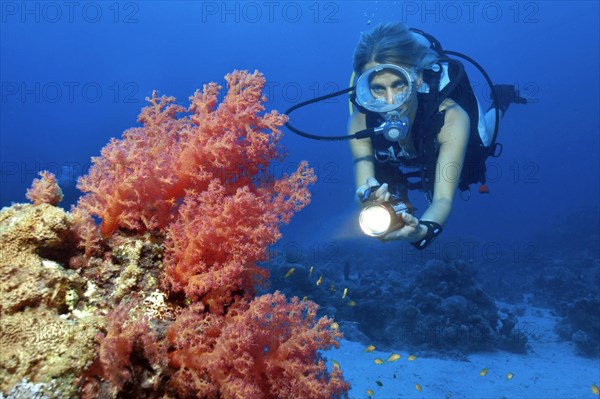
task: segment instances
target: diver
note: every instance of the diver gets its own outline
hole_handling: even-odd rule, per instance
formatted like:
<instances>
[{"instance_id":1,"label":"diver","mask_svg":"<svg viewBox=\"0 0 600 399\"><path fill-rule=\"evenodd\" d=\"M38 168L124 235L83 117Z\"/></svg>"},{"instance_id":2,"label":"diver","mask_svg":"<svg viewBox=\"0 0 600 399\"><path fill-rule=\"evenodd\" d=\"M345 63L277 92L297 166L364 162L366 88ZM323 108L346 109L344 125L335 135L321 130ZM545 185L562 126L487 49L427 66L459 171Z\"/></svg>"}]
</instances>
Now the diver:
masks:
<instances>
[{"instance_id":1,"label":"diver","mask_svg":"<svg viewBox=\"0 0 600 399\"><path fill-rule=\"evenodd\" d=\"M400 220L399 227L380 236L382 240L402 240L410 243L422 250L439 235L451 212L454 195L461 181L469 172L463 169L469 145L485 148L489 145L496 116L501 119L511 103L526 103L513 85L495 85L496 103L484 115L464 72L453 92L444 97L440 95L450 83L454 65L447 62L439 62L442 57L430 41L422 32L410 30L401 23L380 24L363 34L354 52L353 69L358 78L352 100L356 106L349 119L348 129L349 134L386 123L393 127L383 134L350 141L353 158L357 200L362 203L369 199L376 202L385 202L395 198L406 204L406 209L399 213ZM412 214L407 192L412 189L420 189L426 192L429 205L419 219ZM469 169L476 169L476 161L469 164ZM418 177L421 181L415 184L410 177ZM479 192L487 192L486 186L482 185ZM436 73L438 78L431 79Z\"/></svg>"},{"instance_id":2,"label":"diver","mask_svg":"<svg viewBox=\"0 0 600 399\"><path fill-rule=\"evenodd\" d=\"M355 196L362 208L358 223L365 234L384 240L400 240L410 243L418 249L425 249L440 234L451 212L454 195L458 189L470 196L470 185L479 183L479 193L489 193L486 183L486 158L500 156L503 146L496 142L500 118L504 116L511 103L526 104L526 100L513 85L501 84L494 85L485 70L471 58L458 52L444 49L435 37L417 29L409 29L402 23L379 24L369 32L363 33L354 53L353 72L349 88L296 104L285 112L288 116L296 109L350 92L350 116L346 135L328 136L311 134L286 123L287 128L300 136L317 140L350 141L356 189ZM450 55L465 59L478 69L485 79L490 89L492 104L484 114L461 62ZM413 215L414 209L408 200L408 192L414 190L424 191L429 206L419 219Z\"/></svg>"}]
</instances>

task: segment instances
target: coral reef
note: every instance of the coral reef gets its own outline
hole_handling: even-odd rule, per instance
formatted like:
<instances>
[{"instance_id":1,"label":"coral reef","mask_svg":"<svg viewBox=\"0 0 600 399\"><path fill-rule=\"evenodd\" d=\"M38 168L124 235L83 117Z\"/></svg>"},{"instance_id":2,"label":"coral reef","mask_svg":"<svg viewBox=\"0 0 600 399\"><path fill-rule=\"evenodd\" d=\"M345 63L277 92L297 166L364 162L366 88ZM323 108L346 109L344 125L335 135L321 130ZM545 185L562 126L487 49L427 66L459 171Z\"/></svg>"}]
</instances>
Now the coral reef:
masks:
<instances>
[{"instance_id":1,"label":"coral reef","mask_svg":"<svg viewBox=\"0 0 600 399\"><path fill-rule=\"evenodd\" d=\"M557 327L557 331L562 338L573 341L577 347L580 353L586 356L596 357L600 357L600 315L597 313L600 308L600 297L590 297L576 300L566 306L565 312L565 316Z\"/></svg>"},{"instance_id":2,"label":"coral reef","mask_svg":"<svg viewBox=\"0 0 600 399\"><path fill-rule=\"evenodd\" d=\"M557 315L563 318L557 326L557 331L560 337L573 342L579 354L598 357L600 352L600 323L597 316L600 299L600 238L597 227L600 222L600 210L596 206L589 209L574 210L557 219L548 230L533 237L531 242L522 244L517 248L526 248L519 256L506 262L505 266L500 268L495 265L480 265L480 279L486 289L495 297L513 303L524 303L551 309ZM588 221L582 225L577 221L584 219Z\"/></svg>"},{"instance_id":3,"label":"coral reef","mask_svg":"<svg viewBox=\"0 0 600 399\"><path fill-rule=\"evenodd\" d=\"M42 193L53 192L55 181L44 173L27 195L37 205L16 205L0 214L0 232L10 247L0 272L6 278L1 290L2 322L11 325L0 337L0 345L10 345L35 327L67 329L51 341L52 347L17 348L33 358L26 364L14 354L2 359L2 392L14 391L19 383L26 389L45 389L48 397L127 398L197 397L202 398L344 398L349 387L338 368L328 371L318 351L338 345L341 333L331 318L316 318L318 306L310 301L289 300L279 293L256 297L257 288L264 287L269 274L256 263L268 259L267 247L281 237L279 227L310 202L308 187L317 177L304 161L292 175L272 176L268 168L270 162L285 156L279 142L286 117L276 112L264 113L263 75L237 71L227 76L228 92L218 105L219 86L212 82L193 95L188 109L175 104L175 99L153 94L138 118L143 126L127 130L121 139L113 139L94 160L89 173L81 178L77 186L85 193L69 214L49 204L56 198ZM65 363L60 369L56 356Z\"/></svg>"},{"instance_id":4,"label":"coral reef","mask_svg":"<svg viewBox=\"0 0 600 399\"><path fill-rule=\"evenodd\" d=\"M0 215L0 245L2 251L0 269L0 390L7 391L24 377L36 382L52 386L52 390L68 398L77 392L77 379L95 358L95 337L102 325L102 319L83 309L86 303L86 280L74 271L65 268L47 256L57 248L69 244L70 216L61 209L43 203L39 205L19 204L3 209Z\"/></svg>"},{"instance_id":5,"label":"coral reef","mask_svg":"<svg viewBox=\"0 0 600 399\"><path fill-rule=\"evenodd\" d=\"M299 263L293 264L294 272L290 277L282 278L290 267L283 258L272 264L273 286L291 295L305 295L321 304L330 314L335 316L347 337L363 338L363 334L380 347L394 348L405 347L415 351L439 351L460 356L474 351L500 349L521 353L527 350L527 338L517 327L518 321L515 314L507 314L503 317L493 300L480 286L475 278L477 270L461 261L447 262L432 260L420 267L411 268L404 265L401 273L391 268L381 272L368 268L352 273L345 261L321 266L316 264L311 278L309 268ZM324 281L318 286L316 281L321 275Z\"/></svg>"}]
</instances>

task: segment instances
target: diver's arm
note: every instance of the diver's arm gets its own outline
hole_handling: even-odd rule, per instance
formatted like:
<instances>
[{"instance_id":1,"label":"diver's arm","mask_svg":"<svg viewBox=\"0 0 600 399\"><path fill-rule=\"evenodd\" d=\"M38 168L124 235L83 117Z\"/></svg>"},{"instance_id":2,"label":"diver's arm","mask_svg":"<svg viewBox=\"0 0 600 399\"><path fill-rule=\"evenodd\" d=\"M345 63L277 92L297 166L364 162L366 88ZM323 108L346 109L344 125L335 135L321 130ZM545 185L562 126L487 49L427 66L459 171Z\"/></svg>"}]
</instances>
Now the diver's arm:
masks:
<instances>
[{"instance_id":1,"label":"diver's arm","mask_svg":"<svg viewBox=\"0 0 600 399\"><path fill-rule=\"evenodd\" d=\"M349 141L353 159L355 183L357 190L360 186L364 185L369 177L374 177L375 173L373 159L373 149L370 138L366 138L362 139L353 139ZM366 128L366 121L365 114L360 112L355 112L349 117L348 128L348 134L353 134Z\"/></svg>"},{"instance_id":2,"label":"diver's arm","mask_svg":"<svg viewBox=\"0 0 600 399\"><path fill-rule=\"evenodd\" d=\"M421 217L421 220L435 222L441 225L445 224L451 212L453 197L459 181L469 136L470 122L468 115L461 107L451 100L440 107L440 111L446 109L444 125L438 134L437 138L440 145L436 173L436 180L434 184L434 196L430 205ZM401 228L386 235L384 240L401 240L411 242L415 242L424 238L427 233L427 228L418 222L420 220L408 213L402 213L405 225Z\"/></svg>"},{"instance_id":3,"label":"diver's arm","mask_svg":"<svg viewBox=\"0 0 600 399\"><path fill-rule=\"evenodd\" d=\"M452 101L448 106L441 106L446 110L445 119L445 123L437 137L440 146L436 169L436 177L434 185L434 194L432 202L428 208L421 217L422 220L434 221L443 226L450 215L454 195L459 182L469 137L470 125L470 120L468 115L464 109Z\"/></svg>"}]
</instances>

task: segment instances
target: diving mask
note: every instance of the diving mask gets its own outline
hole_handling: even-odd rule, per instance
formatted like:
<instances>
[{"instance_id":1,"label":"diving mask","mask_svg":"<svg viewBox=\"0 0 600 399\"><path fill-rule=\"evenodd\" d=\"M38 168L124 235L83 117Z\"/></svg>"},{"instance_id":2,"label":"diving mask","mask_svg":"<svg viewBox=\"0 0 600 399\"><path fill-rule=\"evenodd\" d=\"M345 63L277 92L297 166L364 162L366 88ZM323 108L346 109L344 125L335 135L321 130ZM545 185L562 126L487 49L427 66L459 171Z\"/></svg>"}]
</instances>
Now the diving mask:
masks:
<instances>
[{"instance_id":1,"label":"diving mask","mask_svg":"<svg viewBox=\"0 0 600 399\"><path fill-rule=\"evenodd\" d=\"M402 67L392 64L379 64L365 71L358 79L355 86L356 100L357 104L372 112L382 113L386 113L397 109L407 102L416 89L416 74L414 70Z\"/></svg>"}]
</instances>

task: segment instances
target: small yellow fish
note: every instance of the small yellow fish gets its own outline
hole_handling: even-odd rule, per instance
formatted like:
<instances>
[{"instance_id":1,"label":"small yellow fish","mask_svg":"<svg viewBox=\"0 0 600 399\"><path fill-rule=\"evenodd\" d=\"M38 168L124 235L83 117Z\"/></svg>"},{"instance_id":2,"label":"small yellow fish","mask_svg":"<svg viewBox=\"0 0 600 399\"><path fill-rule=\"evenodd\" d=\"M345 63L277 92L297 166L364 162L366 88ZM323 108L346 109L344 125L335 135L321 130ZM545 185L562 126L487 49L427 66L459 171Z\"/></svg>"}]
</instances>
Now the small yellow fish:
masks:
<instances>
[{"instance_id":1,"label":"small yellow fish","mask_svg":"<svg viewBox=\"0 0 600 399\"><path fill-rule=\"evenodd\" d=\"M422 389L421 385L417 383L416 385L415 383L415 387L417 391L421 392L422 390Z\"/></svg>"},{"instance_id":2,"label":"small yellow fish","mask_svg":"<svg viewBox=\"0 0 600 399\"><path fill-rule=\"evenodd\" d=\"M333 367L339 369L340 369L340 365L337 361L333 360L332 361Z\"/></svg>"},{"instance_id":3,"label":"small yellow fish","mask_svg":"<svg viewBox=\"0 0 600 399\"><path fill-rule=\"evenodd\" d=\"M514 376L513 373L509 372L506 375L506 379L509 380L511 380L513 377Z\"/></svg>"},{"instance_id":4,"label":"small yellow fish","mask_svg":"<svg viewBox=\"0 0 600 399\"><path fill-rule=\"evenodd\" d=\"M382 359L378 358L376 358L375 360L374 358L374 363L378 365L380 365L384 364L384 361Z\"/></svg>"},{"instance_id":5,"label":"small yellow fish","mask_svg":"<svg viewBox=\"0 0 600 399\"><path fill-rule=\"evenodd\" d=\"M295 269L294 267L290 268L283 278L288 278L294 274L295 270Z\"/></svg>"},{"instance_id":6,"label":"small yellow fish","mask_svg":"<svg viewBox=\"0 0 600 399\"><path fill-rule=\"evenodd\" d=\"M370 345L365 348L365 352L370 352L374 351L376 347L374 345Z\"/></svg>"},{"instance_id":7,"label":"small yellow fish","mask_svg":"<svg viewBox=\"0 0 600 399\"><path fill-rule=\"evenodd\" d=\"M350 300L348 303L349 306L353 307L357 305L357 304L354 300Z\"/></svg>"},{"instance_id":8,"label":"small yellow fish","mask_svg":"<svg viewBox=\"0 0 600 399\"><path fill-rule=\"evenodd\" d=\"M307 295L306 297L305 295L302 300L303 301L307 301L308 299Z\"/></svg>"},{"instance_id":9,"label":"small yellow fish","mask_svg":"<svg viewBox=\"0 0 600 399\"><path fill-rule=\"evenodd\" d=\"M366 392L369 397L375 396L374 395L374 391L370 389L369 388Z\"/></svg>"},{"instance_id":10,"label":"small yellow fish","mask_svg":"<svg viewBox=\"0 0 600 399\"><path fill-rule=\"evenodd\" d=\"M337 330L339 329L339 324L337 322L333 322L330 326L332 329Z\"/></svg>"},{"instance_id":11,"label":"small yellow fish","mask_svg":"<svg viewBox=\"0 0 600 399\"><path fill-rule=\"evenodd\" d=\"M332 283L329 288L329 291L334 292L336 292L336 289L333 283Z\"/></svg>"},{"instance_id":12,"label":"small yellow fish","mask_svg":"<svg viewBox=\"0 0 600 399\"><path fill-rule=\"evenodd\" d=\"M394 353L390 355L387 360L389 362L394 362L401 358L401 355Z\"/></svg>"},{"instance_id":13,"label":"small yellow fish","mask_svg":"<svg viewBox=\"0 0 600 399\"><path fill-rule=\"evenodd\" d=\"M408 356L407 360L409 361L413 361L417 359L418 358L414 355L409 355L411 356Z\"/></svg>"},{"instance_id":14,"label":"small yellow fish","mask_svg":"<svg viewBox=\"0 0 600 399\"><path fill-rule=\"evenodd\" d=\"M594 384L591 385L591 390L594 395L600 396L600 390L598 386Z\"/></svg>"},{"instance_id":15,"label":"small yellow fish","mask_svg":"<svg viewBox=\"0 0 600 399\"><path fill-rule=\"evenodd\" d=\"M314 270L314 266L311 266L310 268L308 277L310 278L311 277Z\"/></svg>"},{"instance_id":16,"label":"small yellow fish","mask_svg":"<svg viewBox=\"0 0 600 399\"><path fill-rule=\"evenodd\" d=\"M342 299L345 299L347 295L348 291L348 289L346 288L344 288L343 295L342 294Z\"/></svg>"},{"instance_id":17,"label":"small yellow fish","mask_svg":"<svg viewBox=\"0 0 600 399\"><path fill-rule=\"evenodd\" d=\"M323 276L321 275L318 280L317 279L316 285L319 286L322 284Z\"/></svg>"},{"instance_id":18,"label":"small yellow fish","mask_svg":"<svg viewBox=\"0 0 600 399\"><path fill-rule=\"evenodd\" d=\"M480 376L486 376L488 373L488 368L484 368L480 371L479 375L480 373Z\"/></svg>"}]
</instances>

